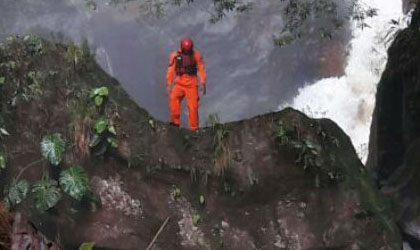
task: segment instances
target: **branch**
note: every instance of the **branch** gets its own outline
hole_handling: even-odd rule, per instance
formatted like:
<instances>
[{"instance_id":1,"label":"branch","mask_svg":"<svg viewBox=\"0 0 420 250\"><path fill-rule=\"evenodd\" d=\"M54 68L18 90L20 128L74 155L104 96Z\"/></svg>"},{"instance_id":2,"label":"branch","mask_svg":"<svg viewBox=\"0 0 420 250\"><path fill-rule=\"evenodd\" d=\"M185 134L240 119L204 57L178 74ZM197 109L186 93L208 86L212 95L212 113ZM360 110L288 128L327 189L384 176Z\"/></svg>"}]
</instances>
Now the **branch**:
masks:
<instances>
[{"instance_id":1,"label":"branch","mask_svg":"<svg viewBox=\"0 0 420 250\"><path fill-rule=\"evenodd\" d=\"M156 240L168 222L170 218L170 216L168 216L162 225L159 229L157 233L156 234L153 239L148 246L146 250L150 250L153 246Z\"/></svg>"},{"instance_id":2,"label":"branch","mask_svg":"<svg viewBox=\"0 0 420 250\"><path fill-rule=\"evenodd\" d=\"M30 163L21 169L16 178L16 180L18 180L25 170L32 166L37 164L41 162L42 162L43 159L39 159L39 160L34 161Z\"/></svg>"}]
</instances>

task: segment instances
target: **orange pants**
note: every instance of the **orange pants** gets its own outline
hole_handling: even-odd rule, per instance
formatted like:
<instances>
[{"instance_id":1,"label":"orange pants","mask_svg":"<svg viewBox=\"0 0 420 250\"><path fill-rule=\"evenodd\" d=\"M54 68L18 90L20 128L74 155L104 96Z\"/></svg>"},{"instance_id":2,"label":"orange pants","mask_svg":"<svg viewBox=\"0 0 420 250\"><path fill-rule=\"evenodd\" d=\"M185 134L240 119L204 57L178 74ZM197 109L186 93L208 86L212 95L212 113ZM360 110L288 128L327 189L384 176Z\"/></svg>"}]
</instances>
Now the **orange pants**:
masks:
<instances>
[{"instance_id":1,"label":"orange pants","mask_svg":"<svg viewBox=\"0 0 420 250\"><path fill-rule=\"evenodd\" d=\"M175 83L170 94L169 99L169 103L172 123L179 126L180 124L181 103L185 95L186 98L189 118L189 125L192 130L198 129L199 119L198 111L199 97L197 86L195 84L191 86L185 86Z\"/></svg>"}]
</instances>

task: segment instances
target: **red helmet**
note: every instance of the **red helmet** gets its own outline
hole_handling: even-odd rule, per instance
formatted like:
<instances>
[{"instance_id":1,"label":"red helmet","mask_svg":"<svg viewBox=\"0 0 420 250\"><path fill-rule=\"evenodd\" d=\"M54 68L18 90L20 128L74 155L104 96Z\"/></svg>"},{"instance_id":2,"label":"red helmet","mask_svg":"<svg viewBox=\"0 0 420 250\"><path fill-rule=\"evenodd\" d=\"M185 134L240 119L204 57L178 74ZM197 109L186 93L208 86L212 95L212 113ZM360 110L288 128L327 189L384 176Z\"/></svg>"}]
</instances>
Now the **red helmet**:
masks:
<instances>
[{"instance_id":1,"label":"red helmet","mask_svg":"<svg viewBox=\"0 0 420 250\"><path fill-rule=\"evenodd\" d=\"M192 52L193 48L193 40L190 38L185 38L181 40L181 46L180 44L181 50L182 52L187 53Z\"/></svg>"}]
</instances>

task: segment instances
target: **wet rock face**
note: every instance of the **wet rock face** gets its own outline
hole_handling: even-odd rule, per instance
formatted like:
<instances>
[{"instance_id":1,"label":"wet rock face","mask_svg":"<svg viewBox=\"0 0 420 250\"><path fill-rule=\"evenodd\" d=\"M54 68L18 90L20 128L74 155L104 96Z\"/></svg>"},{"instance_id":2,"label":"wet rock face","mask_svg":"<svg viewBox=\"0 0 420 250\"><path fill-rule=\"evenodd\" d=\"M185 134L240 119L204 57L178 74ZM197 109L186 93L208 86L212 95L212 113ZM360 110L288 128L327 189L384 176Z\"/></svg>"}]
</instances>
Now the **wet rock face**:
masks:
<instances>
[{"instance_id":1,"label":"wet rock face","mask_svg":"<svg viewBox=\"0 0 420 250\"><path fill-rule=\"evenodd\" d=\"M367 165L377 177L377 182L382 188L382 192L390 197L396 209L399 225L405 235L406 240L410 242L415 249L420 249L420 214L418 208L420 204L419 168L420 110L420 93L419 89L420 83L420 34L419 30L420 24L420 8L416 8L410 27L400 32L389 50L388 64L380 82L378 86L377 101L374 113L371 132L370 153Z\"/></svg>"},{"instance_id":2,"label":"wet rock face","mask_svg":"<svg viewBox=\"0 0 420 250\"><path fill-rule=\"evenodd\" d=\"M404 154L412 142L420 136L420 98L419 84L420 70L418 67L420 60L420 37L418 26L408 28L399 33L389 51L389 61L378 86L375 110L374 112L371 132L370 153L368 161L368 166L374 168L379 182L387 180L391 175L403 162Z\"/></svg>"},{"instance_id":3,"label":"wet rock face","mask_svg":"<svg viewBox=\"0 0 420 250\"><path fill-rule=\"evenodd\" d=\"M403 0L403 11L406 15L410 10L414 9L417 2L417 0Z\"/></svg>"},{"instance_id":4,"label":"wet rock face","mask_svg":"<svg viewBox=\"0 0 420 250\"><path fill-rule=\"evenodd\" d=\"M151 240L167 216L171 217L155 244L155 249L274 249L295 250L308 249L399 249L398 232L389 216L378 211L386 210L356 155L348 137L332 122L311 120L298 112L290 109L279 113L266 115L242 122L226 124L229 133L226 146L232 156L229 167L224 170L224 178L216 176L213 163L215 158L212 143L214 129L203 129L199 134L172 128L160 123L152 134L151 157L146 165L159 165L149 172L143 166L128 168L113 160L101 162L101 167L93 163L84 163L94 176L91 181L93 188L102 201L102 207L95 211L87 212L71 226L64 224L57 226L64 232L77 230L76 235L65 234L67 244L83 241L89 238L102 248L111 249L126 249L145 248ZM323 150L336 156L336 163L345 173L342 181L319 183L315 172L304 171L302 165L296 163L297 154L288 145L280 146L273 139L273 127L281 121L297 127L302 138L308 138L321 144L324 139ZM131 213L130 204L140 204L141 214ZM333 138L339 141L340 147L328 142ZM184 148L186 137L192 145Z\"/></svg>"},{"instance_id":5,"label":"wet rock face","mask_svg":"<svg viewBox=\"0 0 420 250\"><path fill-rule=\"evenodd\" d=\"M358 158L350 140L336 124L328 120L314 120L297 111L290 109L228 124L215 124L211 127L193 131L175 128L155 120L131 100L116 81L107 75L95 65L82 71L66 61L66 47L43 42L43 52L18 71L19 75L25 70L47 72L54 68L58 73L44 81L37 93L28 92L31 98L18 100L14 109L10 108L9 100L17 93L15 84L5 83L1 102L6 110L7 126L11 135L1 142L7 150L8 170L4 176L7 182L18 174L22 166L39 160L39 138L51 131L60 131L69 142L82 137L88 144L90 137L72 128L74 116L68 109L78 104L93 105L88 96L84 97L80 91L89 93L92 88L104 85L109 88L109 101L102 108L103 113L112 119L117 139L124 143L124 150L109 150L103 156L87 155L82 159L78 158L78 152L69 147L61 167L66 168L77 162L89 175L91 188L98 201L84 200L80 203L65 195L55 208L41 216L32 209L33 203L29 198L17 209L28 214L38 228L53 240L59 235L64 249L75 249L84 241L95 241L97 249L146 249L165 220L169 219L158 236L153 249L169 250L229 249L238 250L381 249L401 250L399 233L386 205ZM22 177L32 182L41 178L46 165L34 164ZM27 58L7 57L21 62ZM76 119L80 121L96 120L94 115L89 119ZM15 45L21 53L20 40ZM26 81L17 86L25 88ZM94 105L94 114L98 112ZM91 113L79 113L85 116Z\"/></svg>"},{"instance_id":6,"label":"wet rock face","mask_svg":"<svg viewBox=\"0 0 420 250\"><path fill-rule=\"evenodd\" d=\"M420 170L418 167L420 163L420 159L419 155L420 149L420 139L417 139L411 144L404 157L404 161L399 168L395 171L382 189L383 193L392 198L395 204L399 224L405 235L406 240L410 242L415 249L419 249L420 245L420 215L418 209L420 205L420 197L418 191L420 188L419 182L420 174Z\"/></svg>"}]
</instances>

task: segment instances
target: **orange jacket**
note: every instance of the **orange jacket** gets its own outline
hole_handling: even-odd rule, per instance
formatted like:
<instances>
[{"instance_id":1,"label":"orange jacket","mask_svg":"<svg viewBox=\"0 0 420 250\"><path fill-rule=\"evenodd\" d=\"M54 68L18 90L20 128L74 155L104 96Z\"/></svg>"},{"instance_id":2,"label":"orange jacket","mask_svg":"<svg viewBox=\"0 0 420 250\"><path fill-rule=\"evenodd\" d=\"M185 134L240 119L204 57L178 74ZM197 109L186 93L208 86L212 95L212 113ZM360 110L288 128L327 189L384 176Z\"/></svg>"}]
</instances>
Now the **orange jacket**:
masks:
<instances>
[{"instance_id":1,"label":"orange jacket","mask_svg":"<svg viewBox=\"0 0 420 250\"><path fill-rule=\"evenodd\" d=\"M186 74L180 76L176 76L176 67L175 58L180 51L175 51L170 54L169 59L168 69L166 79L167 77L167 85L170 86L174 80L176 84L179 84L185 86L197 86L198 82L197 80L197 76L193 76ZM202 57L201 53L197 50L194 50L194 54L193 55L195 60L197 64L198 74L200 81L202 85L206 83L206 75L205 68Z\"/></svg>"}]
</instances>

